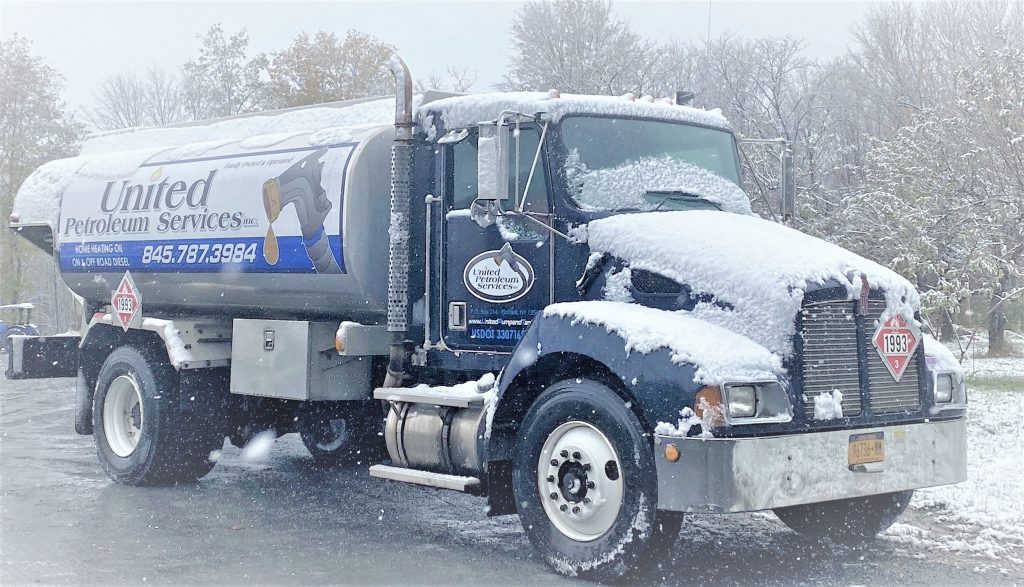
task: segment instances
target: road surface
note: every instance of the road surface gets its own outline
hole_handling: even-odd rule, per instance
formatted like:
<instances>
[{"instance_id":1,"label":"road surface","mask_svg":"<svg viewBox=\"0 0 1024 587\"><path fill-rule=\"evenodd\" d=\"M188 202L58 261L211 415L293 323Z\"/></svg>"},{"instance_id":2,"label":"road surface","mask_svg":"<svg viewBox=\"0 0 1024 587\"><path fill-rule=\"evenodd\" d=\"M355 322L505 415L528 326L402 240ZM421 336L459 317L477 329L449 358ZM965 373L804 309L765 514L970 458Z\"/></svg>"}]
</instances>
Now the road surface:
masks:
<instances>
[{"instance_id":1,"label":"road surface","mask_svg":"<svg viewBox=\"0 0 1024 587\"><path fill-rule=\"evenodd\" d=\"M239 450L227 445L216 468L198 484L165 488L132 488L111 483L97 462L92 439L73 432L74 380L12 381L0 378L0 583L7 584L355 584L522 585L585 584L558 576L533 554L516 516L486 517L482 498L371 479L365 470L370 463L345 468L317 469L296 435L280 437L263 462L242 462ZM807 542L788 530L769 513L733 516L692 516L674 545L663 544L656 563L631 582L648 585L801 585L1020 584L1024 582L1022 566L879 539L859 549ZM905 521L941 534L944 529L931 513L911 510Z\"/></svg>"}]
</instances>

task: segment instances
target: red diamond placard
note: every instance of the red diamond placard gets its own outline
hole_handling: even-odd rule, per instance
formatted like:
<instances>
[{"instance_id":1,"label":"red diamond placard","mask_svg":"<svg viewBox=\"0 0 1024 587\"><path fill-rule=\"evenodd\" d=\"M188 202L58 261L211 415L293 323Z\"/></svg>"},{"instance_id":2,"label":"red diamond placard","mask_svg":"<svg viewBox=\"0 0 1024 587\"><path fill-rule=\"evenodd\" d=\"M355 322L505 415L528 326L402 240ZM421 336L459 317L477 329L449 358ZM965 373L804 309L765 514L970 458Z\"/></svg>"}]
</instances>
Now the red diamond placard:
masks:
<instances>
[{"instance_id":1,"label":"red diamond placard","mask_svg":"<svg viewBox=\"0 0 1024 587\"><path fill-rule=\"evenodd\" d=\"M920 331L916 326L909 326L903 316L895 315L879 326L872 338L872 342L896 383L900 381L915 352L921 338Z\"/></svg>"},{"instance_id":2,"label":"red diamond placard","mask_svg":"<svg viewBox=\"0 0 1024 587\"><path fill-rule=\"evenodd\" d=\"M113 313L122 326L125 332L129 330L129 325L141 308L141 296L140 296L129 271L126 271L116 290L112 295L111 304Z\"/></svg>"}]
</instances>

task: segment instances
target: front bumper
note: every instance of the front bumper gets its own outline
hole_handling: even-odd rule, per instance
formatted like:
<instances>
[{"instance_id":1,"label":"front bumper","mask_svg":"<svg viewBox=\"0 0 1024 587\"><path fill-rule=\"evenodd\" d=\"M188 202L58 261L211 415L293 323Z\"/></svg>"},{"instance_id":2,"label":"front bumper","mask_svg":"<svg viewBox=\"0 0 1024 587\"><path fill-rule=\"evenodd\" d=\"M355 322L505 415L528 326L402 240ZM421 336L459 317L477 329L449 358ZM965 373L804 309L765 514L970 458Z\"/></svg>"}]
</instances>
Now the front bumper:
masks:
<instances>
[{"instance_id":1,"label":"front bumper","mask_svg":"<svg viewBox=\"0 0 1024 587\"><path fill-rule=\"evenodd\" d=\"M782 436L709 439L655 436L655 444L659 509L688 512L723 513L753 511L956 483L966 480L966 422L961 420L888 426L863 429L791 434ZM884 432L885 458L883 462L851 467L848 462L848 446L851 435ZM676 444L681 455L677 462L669 462L664 455L665 443Z\"/></svg>"}]
</instances>

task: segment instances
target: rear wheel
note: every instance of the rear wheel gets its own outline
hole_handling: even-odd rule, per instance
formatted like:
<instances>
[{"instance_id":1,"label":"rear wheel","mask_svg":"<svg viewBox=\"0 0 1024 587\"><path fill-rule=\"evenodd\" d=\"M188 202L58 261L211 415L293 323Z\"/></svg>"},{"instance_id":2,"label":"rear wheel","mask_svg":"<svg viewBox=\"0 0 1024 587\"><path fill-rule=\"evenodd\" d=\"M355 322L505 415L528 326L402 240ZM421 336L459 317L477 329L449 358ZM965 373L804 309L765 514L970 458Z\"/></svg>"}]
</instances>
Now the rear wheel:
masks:
<instances>
[{"instance_id":1,"label":"rear wheel","mask_svg":"<svg viewBox=\"0 0 1024 587\"><path fill-rule=\"evenodd\" d=\"M100 462L110 477L118 482L130 485L157 485L194 481L209 472L214 464L209 454L223 443L223 433L210 427L209 419L201 417L190 417L181 408L179 375L157 352L144 347L122 346L109 355L100 370L93 402L93 433Z\"/></svg>"},{"instance_id":2,"label":"rear wheel","mask_svg":"<svg viewBox=\"0 0 1024 587\"><path fill-rule=\"evenodd\" d=\"M531 542L553 568L562 574L604 580L619 578L642 559L655 536L676 538L682 516L663 514L657 511L657 489L652 450L635 415L626 408L622 399L605 385L591 379L563 380L551 386L538 398L525 417L513 469L513 488L522 523Z\"/></svg>"},{"instance_id":3,"label":"rear wheel","mask_svg":"<svg viewBox=\"0 0 1024 587\"><path fill-rule=\"evenodd\" d=\"M777 517L789 527L800 534L812 538L829 538L835 541L846 543L857 543L869 540L892 525L906 509L913 494L913 490L900 492L780 508L773 509Z\"/></svg>"}]
</instances>

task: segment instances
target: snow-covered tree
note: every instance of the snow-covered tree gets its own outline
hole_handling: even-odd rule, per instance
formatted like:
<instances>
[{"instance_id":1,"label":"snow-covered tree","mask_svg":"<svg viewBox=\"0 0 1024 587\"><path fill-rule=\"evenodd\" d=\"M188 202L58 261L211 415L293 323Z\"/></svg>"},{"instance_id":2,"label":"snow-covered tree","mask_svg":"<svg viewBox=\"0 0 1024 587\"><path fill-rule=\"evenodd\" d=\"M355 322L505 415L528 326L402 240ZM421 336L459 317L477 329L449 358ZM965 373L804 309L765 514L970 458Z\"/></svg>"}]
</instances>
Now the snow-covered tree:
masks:
<instances>
[{"instance_id":1,"label":"snow-covered tree","mask_svg":"<svg viewBox=\"0 0 1024 587\"><path fill-rule=\"evenodd\" d=\"M394 51L393 47L370 35L350 29L342 40L333 33L319 31L311 38L306 32L298 36L289 47L273 54L269 68L269 83L267 87L267 103L272 107L289 107L386 94L393 91L393 83L382 71L382 67Z\"/></svg>"},{"instance_id":2,"label":"snow-covered tree","mask_svg":"<svg viewBox=\"0 0 1024 587\"><path fill-rule=\"evenodd\" d=\"M460 93L466 93L470 91L477 79L478 75L476 71L471 71L467 68L457 68L453 66L447 66L444 76L434 71L425 78L421 78L416 81L416 91L437 90L443 90Z\"/></svg>"},{"instance_id":3,"label":"snow-covered tree","mask_svg":"<svg viewBox=\"0 0 1024 587\"><path fill-rule=\"evenodd\" d=\"M186 115L192 119L202 119L256 111L260 106L265 86L265 74L268 64L267 58L262 54L250 57L248 53L249 38L244 30L227 37L221 24L214 24L202 38L203 42L197 58L187 61L182 68L182 98Z\"/></svg>"},{"instance_id":4,"label":"snow-covered tree","mask_svg":"<svg viewBox=\"0 0 1024 587\"><path fill-rule=\"evenodd\" d=\"M991 354L1005 353L1003 334L1006 322L1003 301L1014 295L1024 273L1024 47L1018 46L980 52L972 70L960 70L959 90L944 104L918 110L889 139L877 140L866 158L867 183L862 191L846 198L845 232L838 236L848 245L894 266L917 282L935 322L942 323L972 299L985 299Z\"/></svg>"},{"instance_id":5,"label":"snow-covered tree","mask_svg":"<svg viewBox=\"0 0 1024 587\"><path fill-rule=\"evenodd\" d=\"M630 28L628 22L613 16L610 2L601 0L555 0L551 2L536 0L527 3L520 8L512 25L512 42L514 50L509 70L498 88L505 90L531 90L540 91L555 88L565 92L618 95L631 92L639 96L650 92L659 78L657 67L662 63L657 58L659 49L656 43L644 39Z\"/></svg>"},{"instance_id":6,"label":"snow-covered tree","mask_svg":"<svg viewBox=\"0 0 1024 587\"><path fill-rule=\"evenodd\" d=\"M34 264L53 263L10 232L7 225L16 190L34 168L49 160L71 154L79 138L80 126L66 110L61 97L63 78L40 58L31 54L29 41L15 34L11 39L0 42L0 277L0 303L19 301L30 288L29 269Z\"/></svg>"},{"instance_id":7,"label":"snow-covered tree","mask_svg":"<svg viewBox=\"0 0 1024 587\"><path fill-rule=\"evenodd\" d=\"M177 79L173 74L161 68L151 67L142 76L132 72L119 73L102 80L94 95L96 106L87 112L87 118L95 127L106 130L144 126L170 124L184 120L185 116L182 104L182 92Z\"/></svg>"}]
</instances>

